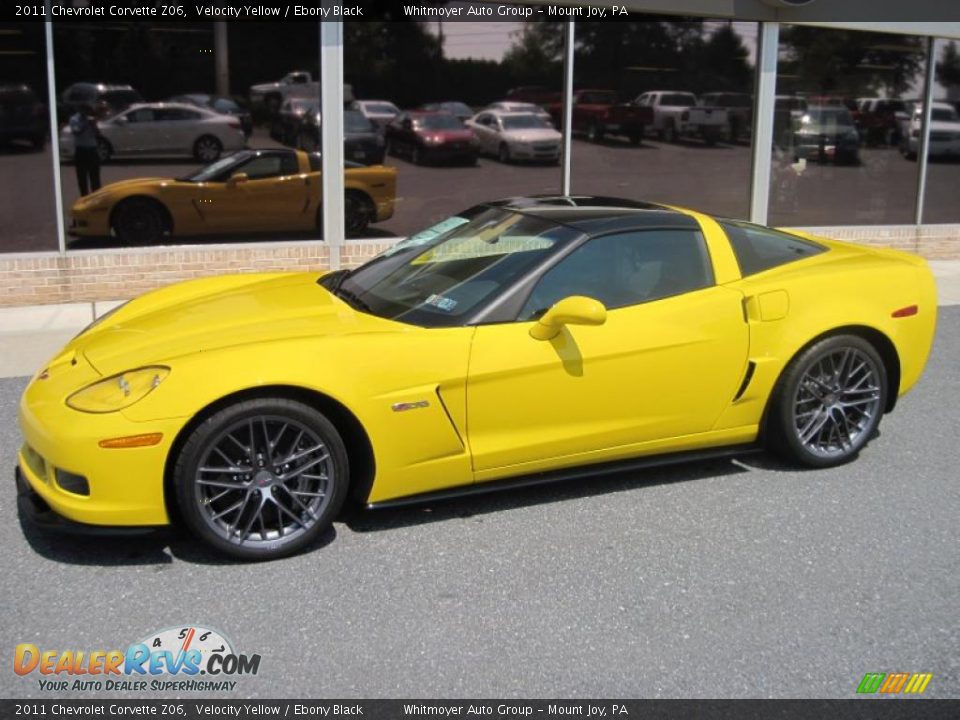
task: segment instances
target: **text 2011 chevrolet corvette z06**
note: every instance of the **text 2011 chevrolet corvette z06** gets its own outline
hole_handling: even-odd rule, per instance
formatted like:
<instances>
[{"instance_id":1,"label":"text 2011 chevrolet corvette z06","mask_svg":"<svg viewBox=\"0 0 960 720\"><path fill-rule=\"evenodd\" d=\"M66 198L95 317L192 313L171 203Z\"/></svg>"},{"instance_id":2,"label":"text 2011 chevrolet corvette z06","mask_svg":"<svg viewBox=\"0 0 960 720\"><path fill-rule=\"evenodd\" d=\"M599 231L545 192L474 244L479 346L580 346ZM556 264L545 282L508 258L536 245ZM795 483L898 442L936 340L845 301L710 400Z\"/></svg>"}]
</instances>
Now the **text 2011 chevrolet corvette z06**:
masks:
<instances>
[{"instance_id":1,"label":"text 2011 chevrolet corvette z06","mask_svg":"<svg viewBox=\"0 0 960 720\"><path fill-rule=\"evenodd\" d=\"M301 549L328 527L349 494L372 506L566 476L678 457L714 453L762 441L793 461L812 466L830 466L853 458L874 434L882 416L917 382L930 351L936 320L935 285L924 260L909 254L842 243L652 204L593 197L520 198L479 205L407 239L354 271L224 276L176 284L133 300L76 337L32 379L21 401L20 420L25 442L18 457L22 500L68 522L107 526L149 526L181 521L199 538L219 550L244 558L270 558Z\"/></svg>"}]
</instances>

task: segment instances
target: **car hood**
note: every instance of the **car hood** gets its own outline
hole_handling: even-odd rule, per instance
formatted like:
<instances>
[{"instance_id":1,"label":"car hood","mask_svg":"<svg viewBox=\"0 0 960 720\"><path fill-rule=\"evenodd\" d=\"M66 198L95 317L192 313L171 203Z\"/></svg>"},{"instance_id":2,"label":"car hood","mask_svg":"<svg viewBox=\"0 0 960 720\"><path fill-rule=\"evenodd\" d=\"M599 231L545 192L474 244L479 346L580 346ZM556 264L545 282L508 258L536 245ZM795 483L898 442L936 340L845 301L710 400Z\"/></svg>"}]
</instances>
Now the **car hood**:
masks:
<instances>
[{"instance_id":1,"label":"car hood","mask_svg":"<svg viewBox=\"0 0 960 720\"><path fill-rule=\"evenodd\" d=\"M318 273L296 273L231 275L178 283L135 299L77 337L72 343L101 375L108 375L190 354L253 343L276 342L296 338L396 331L406 326L356 311L317 284Z\"/></svg>"},{"instance_id":2,"label":"car hood","mask_svg":"<svg viewBox=\"0 0 960 720\"><path fill-rule=\"evenodd\" d=\"M174 179L161 177L147 177L143 178L137 178L115 182L104 186L95 192L77 199L75 205L80 206L95 205L104 200L108 199L117 193L124 193L146 188L152 188L176 182Z\"/></svg>"},{"instance_id":3,"label":"car hood","mask_svg":"<svg viewBox=\"0 0 960 720\"><path fill-rule=\"evenodd\" d=\"M960 132L960 122L954 121L943 121L931 120L930 125L931 131L950 132Z\"/></svg>"},{"instance_id":4,"label":"car hood","mask_svg":"<svg viewBox=\"0 0 960 720\"><path fill-rule=\"evenodd\" d=\"M508 130L503 132L503 137L508 140L522 142L553 141L559 141L562 137L558 131L548 128L540 129Z\"/></svg>"}]
</instances>

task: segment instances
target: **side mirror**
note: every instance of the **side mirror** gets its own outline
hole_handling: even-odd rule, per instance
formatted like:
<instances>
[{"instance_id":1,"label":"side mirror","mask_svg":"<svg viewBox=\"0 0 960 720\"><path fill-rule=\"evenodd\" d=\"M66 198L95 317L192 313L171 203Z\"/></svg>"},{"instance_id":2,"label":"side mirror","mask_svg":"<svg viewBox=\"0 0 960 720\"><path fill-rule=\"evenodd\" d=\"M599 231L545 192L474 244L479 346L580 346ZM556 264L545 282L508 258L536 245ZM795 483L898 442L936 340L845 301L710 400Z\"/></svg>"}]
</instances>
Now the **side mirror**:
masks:
<instances>
[{"instance_id":1,"label":"side mirror","mask_svg":"<svg viewBox=\"0 0 960 720\"><path fill-rule=\"evenodd\" d=\"M530 330L530 336L537 340L549 340L555 337L565 325L602 325L606 320L607 311L604 305L595 299L583 296L569 296L559 301L548 310Z\"/></svg>"},{"instance_id":2,"label":"side mirror","mask_svg":"<svg viewBox=\"0 0 960 720\"><path fill-rule=\"evenodd\" d=\"M249 181L249 176L245 173L236 173L227 179L226 186L229 188L234 188L241 183L245 183Z\"/></svg>"}]
</instances>

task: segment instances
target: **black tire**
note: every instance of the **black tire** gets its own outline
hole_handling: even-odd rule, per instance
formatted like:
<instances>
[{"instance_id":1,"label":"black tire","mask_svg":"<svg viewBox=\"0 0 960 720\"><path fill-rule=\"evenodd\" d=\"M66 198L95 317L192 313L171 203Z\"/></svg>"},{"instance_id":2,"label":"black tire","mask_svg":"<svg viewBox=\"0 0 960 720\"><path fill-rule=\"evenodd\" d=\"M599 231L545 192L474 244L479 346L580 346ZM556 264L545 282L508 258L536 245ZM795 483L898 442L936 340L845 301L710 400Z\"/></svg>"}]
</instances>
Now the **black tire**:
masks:
<instances>
[{"instance_id":1,"label":"black tire","mask_svg":"<svg viewBox=\"0 0 960 720\"><path fill-rule=\"evenodd\" d=\"M219 139L211 135L204 135L196 140L193 147L193 156L198 162L211 163L217 160L222 155L223 147Z\"/></svg>"},{"instance_id":2,"label":"black tire","mask_svg":"<svg viewBox=\"0 0 960 720\"><path fill-rule=\"evenodd\" d=\"M599 143L603 141L604 135L604 131L602 127L596 123L589 123L587 130L587 140L594 143Z\"/></svg>"},{"instance_id":3,"label":"black tire","mask_svg":"<svg viewBox=\"0 0 960 720\"><path fill-rule=\"evenodd\" d=\"M375 205L369 196L362 192L354 190L348 190L345 195L345 228L347 235L356 235L364 231L376 217Z\"/></svg>"},{"instance_id":4,"label":"black tire","mask_svg":"<svg viewBox=\"0 0 960 720\"><path fill-rule=\"evenodd\" d=\"M410 158L411 162L415 165L421 165L425 163L425 157L424 153L419 146L415 144L411 146L410 154Z\"/></svg>"},{"instance_id":5,"label":"black tire","mask_svg":"<svg viewBox=\"0 0 960 720\"><path fill-rule=\"evenodd\" d=\"M672 122L668 122L664 129L663 136L664 141L671 144L676 143L678 139L678 135L674 123Z\"/></svg>"},{"instance_id":6,"label":"black tire","mask_svg":"<svg viewBox=\"0 0 960 720\"><path fill-rule=\"evenodd\" d=\"M113 154L113 148L109 141L102 137L97 137L97 151L99 160L101 164L109 162Z\"/></svg>"},{"instance_id":7,"label":"black tire","mask_svg":"<svg viewBox=\"0 0 960 720\"><path fill-rule=\"evenodd\" d=\"M835 335L819 340L798 354L788 365L778 381L770 401L765 431L768 446L786 459L809 467L830 467L850 461L863 449L875 433L887 403L888 383L886 366L874 346L859 336L849 335Z\"/></svg>"},{"instance_id":8,"label":"black tire","mask_svg":"<svg viewBox=\"0 0 960 720\"><path fill-rule=\"evenodd\" d=\"M719 139L718 133L712 130L708 130L703 133L703 137L704 141L707 146L715 146Z\"/></svg>"},{"instance_id":9,"label":"black tire","mask_svg":"<svg viewBox=\"0 0 960 720\"><path fill-rule=\"evenodd\" d=\"M628 135L628 139L631 145L638 146L642 143L642 141L644 134L644 129L641 125L640 127L631 129Z\"/></svg>"},{"instance_id":10,"label":"black tire","mask_svg":"<svg viewBox=\"0 0 960 720\"><path fill-rule=\"evenodd\" d=\"M498 148L498 161L504 164L510 164L512 161L510 153L509 146L505 143L501 143Z\"/></svg>"},{"instance_id":11,"label":"black tire","mask_svg":"<svg viewBox=\"0 0 960 720\"><path fill-rule=\"evenodd\" d=\"M347 497L349 481L349 463L345 446L335 426L319 411L300 402L278 398L262 398L238 402L214 413L195 428L181 449L174 466L173 478L180 517L192 534L210 547L226 555L245 560L269 560L291 555L309 546L329 529ZM321 467L327 470L323 485L316 485L315 500L308 497L308 491L292 490L291 482L303 489L303 471L286 482L270 467L276 456L264 463L263 452L270 456L282 447L287 459L297 453L303 442L316 443L316 452L299 467ZM241 442L248 441L246 457L238 459L250 473L234 475L199 470L207 462L227 433L234 434ZM232 511L225 514L222 523L214 515L220 511L217 503L234 503L243 503L234 519ZM269 433L286 422L294 431L277 436L275 445L270 445ZM210 482L226 489L227 497L212 502ZM298 524L284 532L288 516ZM303 496L308 502L307 507L293 493ZM234 446L234 455L243 455L238 446ZM296 436L296 430L306 430L306 435ZM285 505L286 516L279 509L281 503ZM221 527L232 522L236 528ZM249 505L251 497L259 507ZM236 482L237 489L226 488Z\"/></svg>"},{"instance_id":12,"label":"black tire","mask_svg":"<svg viewBox=\"0 0 960 720\"><path fill-rule=\"evenodd\" d=\"M153 245L159 243L172 232L169 213L159 201L145 197L135 197L124 200L115 207L111 214L111 229L119 241L125 245Z\"/></svg>"},{"instance_id":13,"label":"black tire","mask_svg":"<svg viewBox=\"0 0 960 720\"><path fill-rule=\"evenodd\" d=\"M282 96L275 94L269 94L264 101L264 108L269 116L273 116L277 114L282 103Z\"/></svg>"}]
</instances>

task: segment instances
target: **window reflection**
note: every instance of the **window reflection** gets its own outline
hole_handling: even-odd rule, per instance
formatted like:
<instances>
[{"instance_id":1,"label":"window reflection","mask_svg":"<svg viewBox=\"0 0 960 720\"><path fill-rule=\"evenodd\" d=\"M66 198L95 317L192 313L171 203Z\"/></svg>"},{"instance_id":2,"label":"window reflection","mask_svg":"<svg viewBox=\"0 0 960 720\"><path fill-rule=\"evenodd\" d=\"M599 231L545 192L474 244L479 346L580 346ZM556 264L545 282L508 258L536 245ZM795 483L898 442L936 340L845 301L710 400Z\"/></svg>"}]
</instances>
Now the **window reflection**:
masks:
<instances>
[{"instance_id":1,"label":"window reflection","mask_svg":"<svg viewBox=\"0 0 960 720\"><path fill-rule=\"evenodd\" d=\"M771 224L793 226L912 223L915 217L918 170L911 144L919 133L920 113L915 111L923 94L924 38L802 26L782 26L779 53L769 217Z\"/></svg>"},{"instance_id":2,"label":"window reflection","mask_svg":"<svg viewBox=\"0 0 960 720\"><path fill-rule=\"evenodd\" d=\"M723 215L742 217L748 214L757 28L756 23L709 21L671 21L636 15L628 22L576 23L575 99L572 110L573 152L572 188L575 192L626 197L683 205Z\"/></svg>"},{"instance_id":3,"label":"window reflection","mask_svg":"<svg viewBox=\"0 0 960 720\"><path fill-rule=\"evenodd\" d=\"M929 148L923 217L924 223L947 223L960 221L960 204L957 199L960 186L960 95L960 44L955 40L937 39L934 48L934 74L933 101L931 109ZM917 153L917 139L914 135L914 130L919 128L919 121L915 118L919 110L914 110L909 132L910 152Z\"/></svg>"},{"instance_id":4,"label":"window reflection","mask_svg":"<svg viewBox=\"0 0 960 720\"><path fill-rule=\"evenodd\" d=\"M38 23L0 23L0 54L3 60L0 75L0 216L3 220L3 232L0 236L0 252L23 252L56 250L58 246L55 209L53 167L49 142L49 118L46 74L44 24Z\"/></svg>"}]
</instances>

